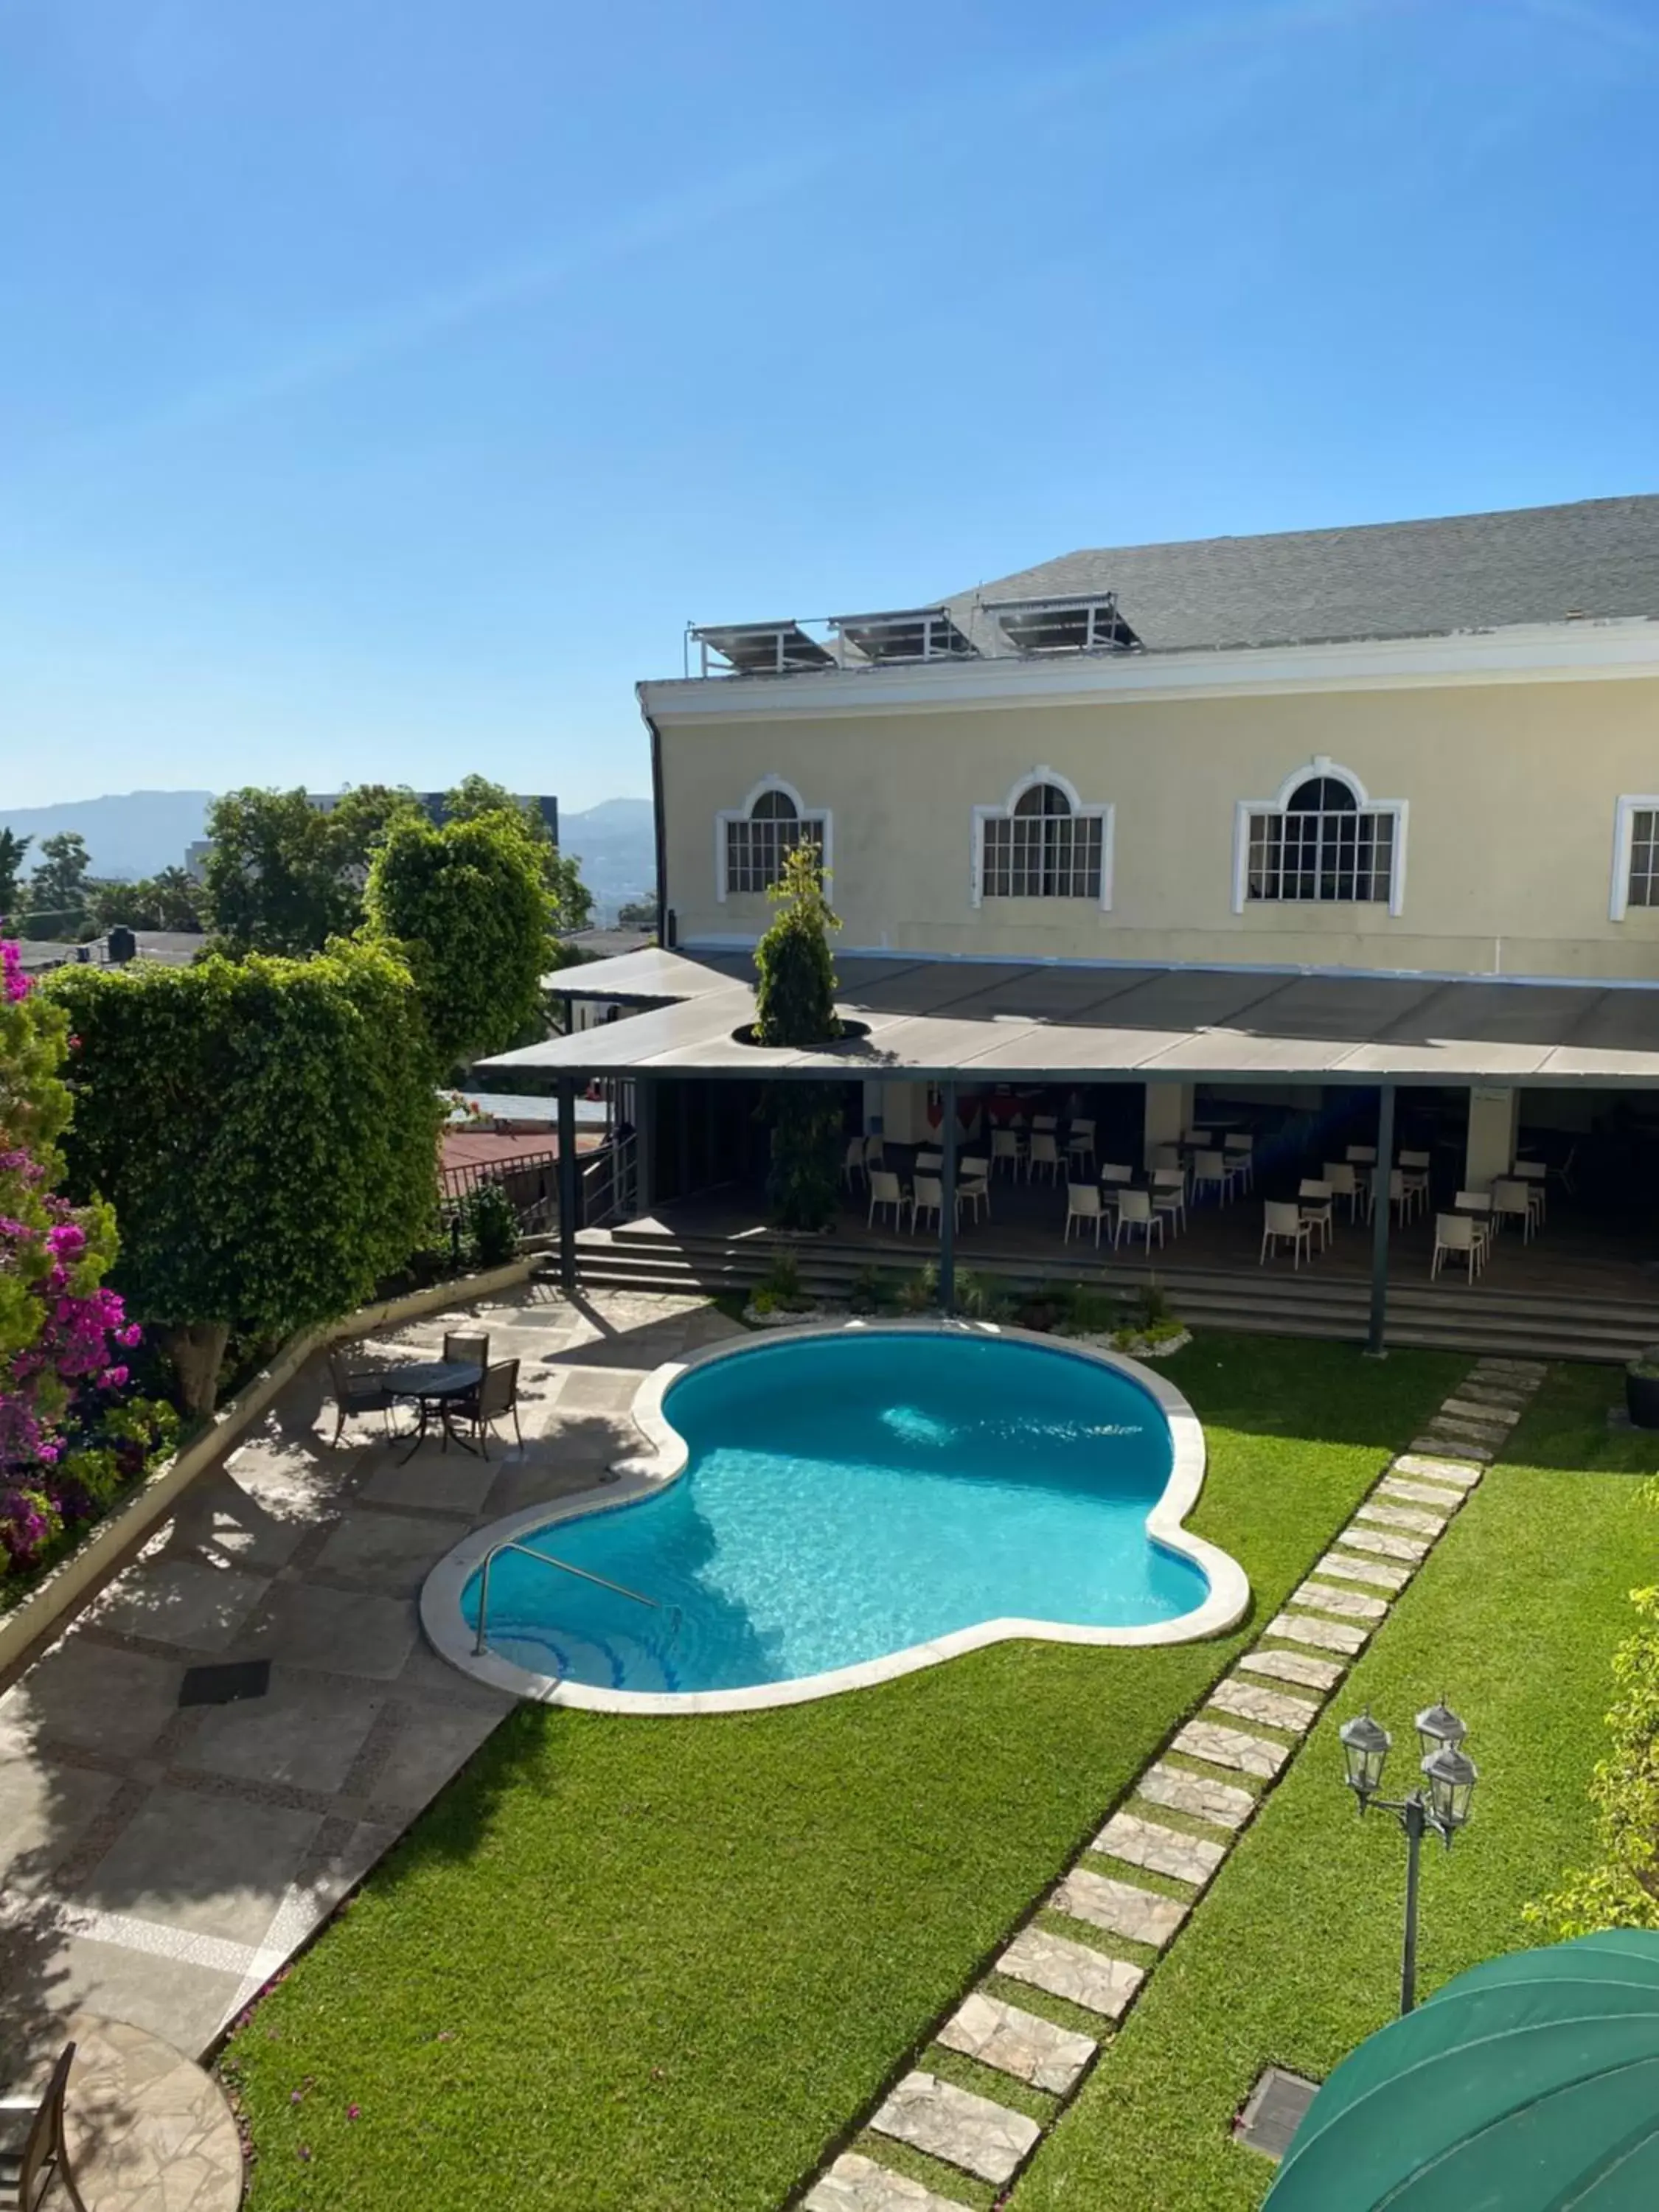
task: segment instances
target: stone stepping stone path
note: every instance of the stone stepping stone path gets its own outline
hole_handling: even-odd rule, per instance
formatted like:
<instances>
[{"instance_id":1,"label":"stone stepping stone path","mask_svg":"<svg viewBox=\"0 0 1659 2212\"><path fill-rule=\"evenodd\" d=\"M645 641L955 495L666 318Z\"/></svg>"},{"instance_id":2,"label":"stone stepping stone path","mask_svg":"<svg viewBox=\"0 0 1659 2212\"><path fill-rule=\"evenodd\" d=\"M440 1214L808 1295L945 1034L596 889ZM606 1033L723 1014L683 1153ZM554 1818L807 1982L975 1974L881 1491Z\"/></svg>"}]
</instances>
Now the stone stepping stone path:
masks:
<instances>
[{"instance_id":1,"label":"stone stepping stone path","mask_svg":"<svg viewBox=\"0 0 1659 2212\"><path fill-rule=\"evenodd\" d=\"M954 2165L987 2182L1000 2185L1008 2181L1040 2137L1042 2128L1035 2120L919 2069L903 2078L869 2124L875 2130Z\"/></svg>"},{"instance_id":2,"label":"stone stepping stone path","mask_svg":"<svg viewBox=\"0 0 1659 2212\"><path fill-rule=\"evenodd\" d=\"M1113 1811L1085 1851L1154 1874L1181 1890L1173 1897L1078 1863L1040 1903L1102 1941L1079 1941L1030 1921L994 1960L994 1973L1092 2014L1103 2023L1101 2039L1059 2024L987 1987L972 1990L937 2031L936 2045L1061 2100L1070 2098L1152 1969L1105 1948L1113 1939L1160 1954L1174 1939L1346 1673L1496 1459L1547 1370L1541 1362L1481 1358L1407 1451L1397 1455L1282 1610L1133 1784L1127 1799L1171 1812L1211 1832L1170 1827L1137 1811ZM921 2067L906 2073L867 2122L869 2130L1001 2190L1012 2181L1045 2132L1039 2122ZM804 2199L804 2212L964 2212L960 2201L897 2172L861 2151L837 2155Z\"/></svg>"},{"instance_id":3,"label":"stone stepping stone path","mask_svg":"<svg viewBox=\"0 0 1659 2212\"><path fill-rule=\"evenodd\" d=\"M920 2184L854 2152L840 2155L823 2177L819 2179L804 2202L807 2212L963 2212L958 2201L943 2198Z\"/></svg>"},{"instance_id":4,"label":"stone stepping stone path","mask_svg":"<svg viewBox=\"0 0 1659 2212\"><path fill-rule=\"evenodd\" d=\"M1173 1748L1189 1756L1266 1779L1273 1778L1290 1755L1290 1747L1219 1723L1200 1720L1187 1723L1173 1740Z\"/></svg>"},{"instance_id":5,"label":"stone stepping stone path","mask_svg":"<svg viewBox=\"0 0 1659 2212\"><path fill-rule=\"evenodd\" d=\"M943 2045L1047 2092L1063 2095L1069 2092L1099 2047L1096 2039L1077 2031L1068 2030L996 1997L975 1990L940 2031L938 2040Z\"/></svg>"},{"instance_id":6,"label":"stone stepping stone path","mask_svg":"<svg viewBox=\"0 0 1659 2212\"><path fill-rule=\"evenodd\" d=\"M1340 1680L1346 1669L1339 1662L1318 1658L1304 1653L1261 1648L1240 1656L1238 1668L1325 1694Z\"/></svg>"},{"instance_id":7,"label":"stone stepping stone path","mask_svg":"<svg viewBox=\"0 0 1659 2212\"><path fill-rule=\"evenodd\" d=\"M1304 1733L1318 1715L1318 1705L1305 1699L1261 1686L1234 1675L1223 1680L1211 1693L1209 1705L1237 1717L1298 1735Z\"/></svg>"},{"instance_id":8,"label":"stone stepping stone path","mask_svg":"<svg viewBox=\"0 0 1659 2212\"><path fill-rule=\"evenodd\" d=\"M1022 1930L997 1961L997 1972L1084 2007L1113 2021L1118 2020L1145 1978L1145 1969L1127 1961L1114 1959L1091 1947L1032 1926Z\"/></svg>"},{"instance_id":9,"label":"stone stepping stone path","mask_svg":"<svg viewBox=\"0 0 1659 2212\"><path fill-rule=\"evenodd\" d=\"M1408 1570L1372 1557L1358 1557L1348 1553L1331 1553L1322 1557L1314 1571L1319 1577L1381 1586L1396 1594L1410 1578ZM1352 1541L1352 1536L1345 1534L1343 1542Z\"/></svg>"},{"instance_id":10,"label":"stone stepping stone path","mask_svg":"<svg viewBox=\"0 0 1659 2212\"><path fill-rule=\"evenodd\" d=\"M1139 1797L1231 1830L1243 1826L1255 1811L1256 1801L1247 1790L1159 1762L1146 1771L1137 1784ZM1250 1690L1252 1686L1229 1681L1222 1684L1212 1698L1212 1703L1230 1711L1241 1711L1240 1706L1224 1698L1223 1692L1231 1689L1236 1693ZM1253 1696L1289 1706L1295 1702L1263 1689L1255 1689ZM1272 1721L1271 1713L1243 1711L1243 1716ZM1310 1721L1317 1708L1302 1704L1298 1708Z\"/></svg>"},{"instance_id":11,"label":"stone stepping stone path","mask_svg":"<svg viewBox=\"0 0 1659 2212\"><path fill-rule=\"evenodd\" d=\"M1161 1950L1176 1934L1191 1909L1188 1903L1101 1875L1085 1867L1074 1868L1059 1884L1048 1900L1053 1909L1098 1929ZM1253 1811L1255 1802L1247 1793L1227 1785L1204 1784L1206 1790L1224 1789L1229 1798L1243 1799ZM1139 1786L1146 1796L1147 1777ZM1156 1766L1151 1773L1170 1771Z\"/></svg>"},{"instance_id":12,"label":"stone stepping stone path","mask_svg":"<svg viewBox=\"0 0 1659 2212\"><path fill-rule=\"evenodd\" d=\"M1091 1847L1095 1851L1201 1887L1224 1859L1227 1846L1168 1828L1127 1813L1115 1814L1096 1838ZM1175 1748L1187 1748L1177 1735Z\"/></svg>"}]
</instances>

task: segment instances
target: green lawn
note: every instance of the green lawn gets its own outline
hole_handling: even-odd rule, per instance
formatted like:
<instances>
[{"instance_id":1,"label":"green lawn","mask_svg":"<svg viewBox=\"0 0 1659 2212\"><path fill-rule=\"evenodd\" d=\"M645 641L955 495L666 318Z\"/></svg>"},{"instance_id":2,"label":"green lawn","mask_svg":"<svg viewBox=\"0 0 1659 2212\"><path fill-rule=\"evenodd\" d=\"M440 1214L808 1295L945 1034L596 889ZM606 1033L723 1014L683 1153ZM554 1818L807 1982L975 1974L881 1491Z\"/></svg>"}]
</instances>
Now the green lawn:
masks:
<instances>
[{"instance_id":1,"label":"green lawn","mask_svg":"<svg viewBox=\"0 0 1659 2212\"><path fill-rule=\"evenodd\" d=\"M236 2039L228 2057L253 2129L253 2212L522 2207L593 2212L772 2212L851 2125L1246 1639L1249 1631L1214 1644L1133 1651L1007 1644L878 1689L765 1715L668 1721L525 1709L514 1715ZM1346 1346L1205 1336L1170 1364L1206 1423L1211 1471L1194 1526L1244 1562L1264 1620L1468 1362L1423 1352L1373 1364Z\"/></svg>"},{"instance_id":2,"label":"green lawn","mask_svg":"<svg viewBox=\"0 0 1659 2212\"><path fill-rule=\"evenodd\" d=\"M1412 1713L1442 1693L1471 1726L1470 1750L1481 1771L1473 1822L1449 1855L1426 1844L1422 1895L1419 1994L1484 1957L1542 1939L1521 1923L1522 1904L1547 1891L1590 1842L1588 1775L1603 1747L1611 1650L1633 1625L1626 1592L1655 1575L1659 1518L1635 1501L1637 1478L1659 1465L1653 1437L1607 1431L1605 1411L1622 1386L1615 1371L1556 1369L1516 1432L1509 1455L1467 1505L1354 1672L1147 1988L1128 2023L1012 2195L1013 2212L1219 2212L1257 2205L1275 2169L1229 2140L1229 2121L1267 2063L1322 2078L1353 2045L1391 2017L1396 1999L1405 1846L1393 1822L1373 1814L1362 1825L1341 1783L1338 1723L1368 1702L1396 1736L1390 1790L1413 1781Z\"/></svg>"}]
</instances>

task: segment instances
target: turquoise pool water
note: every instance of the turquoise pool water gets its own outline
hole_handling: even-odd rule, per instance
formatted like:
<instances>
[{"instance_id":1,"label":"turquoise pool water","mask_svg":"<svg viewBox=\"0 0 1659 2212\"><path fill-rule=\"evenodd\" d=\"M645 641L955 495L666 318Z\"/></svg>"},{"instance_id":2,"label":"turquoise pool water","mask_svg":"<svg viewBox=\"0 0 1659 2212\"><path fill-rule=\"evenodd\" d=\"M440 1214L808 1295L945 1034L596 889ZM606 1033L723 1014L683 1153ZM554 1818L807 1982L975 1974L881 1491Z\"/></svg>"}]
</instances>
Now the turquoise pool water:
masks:
<instances>
[{"instance_id":1,"label":"turquoise pool water","mask_svg":"<svg viewBox=\"0 0 1659 2212\"><path fill-rule=\"evenodd\" d=\"M685 1692L776 1683L866 1662L993 1619L1019 1617L1073 1626L1121 1626L1173 1619L1202 1604L1209 1585L1200 1568L1149 1540L1145 1523L1171 1471L1172 1437L1162 1409L1130 1376L1057 1350L976 1335L867 1330L754 1346L693 1370L669 1389L663 1411L690 1448L687 1471L658 1496L524 1533L521 1540L659 1601L653 1611L511 1552L491 1568L489 1629L493 1650L532 1670L610 1689ZM462 1596L469 1626L477 1624L477 1574Z\"/></svg>"}]
</instances>

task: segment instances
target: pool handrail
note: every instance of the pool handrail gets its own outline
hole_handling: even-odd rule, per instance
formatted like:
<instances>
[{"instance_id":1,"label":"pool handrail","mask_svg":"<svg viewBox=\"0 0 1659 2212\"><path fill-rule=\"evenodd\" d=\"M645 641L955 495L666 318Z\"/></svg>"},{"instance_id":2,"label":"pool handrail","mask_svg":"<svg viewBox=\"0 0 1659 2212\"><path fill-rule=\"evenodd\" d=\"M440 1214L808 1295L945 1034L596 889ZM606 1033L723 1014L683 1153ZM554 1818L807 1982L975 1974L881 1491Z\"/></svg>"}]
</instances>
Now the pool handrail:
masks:
<instances>
[{"instance_id":1,"label":"pool handrail","mask_svg":"<svg viewBox=\"0 0 1659 2212\"><path fill-rule=\"evenodd\" d=\"M478 1620L473 1656L483 1656L487 1650L487 1611L490 1570L496 1558L503 1552L515 1551L653 1609L663 1610L660 1601L538 1549L511 1536L495 1544L487 1553L480 1571ZM679 1626L677 1620L671 1630L671 1644ZM678 1607L671 1608L671 1615L678 1614Z\"/></svg>"}]
</instances>

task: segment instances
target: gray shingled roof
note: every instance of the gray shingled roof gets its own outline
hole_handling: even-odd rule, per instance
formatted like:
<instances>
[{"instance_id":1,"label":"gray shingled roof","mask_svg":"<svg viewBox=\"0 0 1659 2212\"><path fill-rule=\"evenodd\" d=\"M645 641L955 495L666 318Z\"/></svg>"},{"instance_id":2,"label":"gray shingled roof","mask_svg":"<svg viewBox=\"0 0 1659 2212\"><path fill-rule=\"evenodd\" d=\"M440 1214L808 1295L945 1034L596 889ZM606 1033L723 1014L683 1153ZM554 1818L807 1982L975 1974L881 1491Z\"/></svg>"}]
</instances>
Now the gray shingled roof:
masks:
<instances>
[{"instance_id":1,"label":"gray shingled roof","mask_svg":"<svg viewBox=\"0 0 1659 2212\"><path fill-rule=\"evenodd\" d=\"M1640 495L1419 521L1077 551L958 595L947 604L983 651L1007 650L981 602L1115 592L1121 614L1148 650L1170 650L1443 635L1571 618L1659 617L1659 495Z\"/></svg>"}]
</instances>

